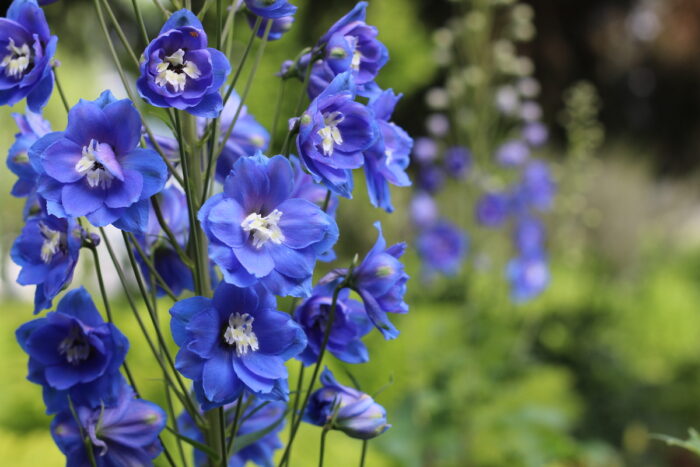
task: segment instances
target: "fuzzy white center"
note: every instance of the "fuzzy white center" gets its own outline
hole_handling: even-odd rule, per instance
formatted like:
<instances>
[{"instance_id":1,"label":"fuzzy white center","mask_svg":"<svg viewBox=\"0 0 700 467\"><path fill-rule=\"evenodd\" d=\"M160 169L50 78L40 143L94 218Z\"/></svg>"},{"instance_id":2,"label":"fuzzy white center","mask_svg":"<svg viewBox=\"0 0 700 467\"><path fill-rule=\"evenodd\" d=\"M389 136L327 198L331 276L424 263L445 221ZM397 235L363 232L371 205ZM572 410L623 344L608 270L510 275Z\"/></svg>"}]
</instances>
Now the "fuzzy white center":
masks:
<instances>
[{"instance_id":1,"label":"fuzzy white center","mask_svg":"<svg viewBox=\"0 0 700 467\"><path fill-rule=\"evenodd\" d=\"M41 258L47 265L65 244L66 240L66 234L62 232L53 230L48 227L44 224L40 222L39 227L44 240L41 249Z\"/></svg>"},{"instance_id":2,"label":"fuzzy white center","mask_svg":"<svg viewBox=\"0 0 700 467\"><path fill-rule=\"evenodd\" d=\"M254 318L248 314L232 313L229 317L229 324L224 333L224 338L227 344L235 347L236 353L239 357L245 355L250 351L257 351L259 347L258 339L253 330L252 326Z\"/></svg>"},{"instance_id":3,"label":"fuzzy white center","mask_svg":"<svg viewBox=\"0 0 700 467\"><path fill-rule=\"evenodd\" d=\"M343 139L338 126L345 118L340 112L334 110L334 112L323 114L325 126L318 131L318 135L322 137L322 144L323 154L330 157L333 153L335 145L339 145L343 143Z\"/></svg>"},{"instance_id":4,"label":"fuzzy white center","mask_svg":"<svg viewBox=\"0 0 700 467\"><path fill-rule=\"evenodd\" d=\"M179 49L169 56L166 56L162 62L157 65L157 75L155 81L160 87L169 84L174 88L175 92L183 92L188 78L196 79L200 77L201 73L198 67L194 62L184 60L184 50Z\"/></svg>"},{"instance_id":5,"label":"fuzzy white center","mask_svg":"<svg viewBox=\"0 0 700 467\"><path fill-rule=\"evenodd\" d=\"M83 147L82 152L82 157L75 166L76 171L80 174L86 177L88 185L92 188L99 186L105 189L110 188L114 176L97 160L96 155L99 143L93 138L88 145Z\"/></svg>"},{"instance_id":6,"label":"fuzzy white center","mask_svg":"<svg viewBox=\"0 0 700 467\"><path fill-rule=\"evenodd\" d=\"M4 58L0 64L0 68L5 68L5 72L6 76L14 78L20 78L30 65L31 57L31 49L26 43L19 47L15 44L14 40L10 37L8 46L5 48L10 52Z\"/></svg>"},{"instance_id":7,"label":"fuzzy white center","mask_svg":"<svg viewBox=\"0 0 700 467\"><path fill-rule=\"evenodd\" d=\"M242 221L241 226L245 232L253 232L253 245L257 248L261 248L267 241L271 241L276 244L280 244L285 238L278 224L281 218L283 213L275 208L271 213L264 217L257 213L251 213Z\"/></svg>"}]
</instances>

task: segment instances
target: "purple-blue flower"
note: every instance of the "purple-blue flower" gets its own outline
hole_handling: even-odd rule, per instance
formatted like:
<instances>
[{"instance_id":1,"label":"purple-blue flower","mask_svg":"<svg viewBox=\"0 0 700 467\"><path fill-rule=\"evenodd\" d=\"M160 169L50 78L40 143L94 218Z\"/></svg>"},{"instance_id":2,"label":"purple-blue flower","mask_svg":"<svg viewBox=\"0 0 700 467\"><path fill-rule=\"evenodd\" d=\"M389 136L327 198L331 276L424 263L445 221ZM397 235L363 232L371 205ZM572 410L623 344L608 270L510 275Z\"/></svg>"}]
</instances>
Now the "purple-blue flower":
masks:
<instances>
[{"instance_id":1,"label":"purple-blue flower","mask_svg":"<svg viewBox=\"0 0 700 467\"><path fill-rule=\"evenodd\" d=\"M511 140L501 145L496 151L496 159L499 164L506 167L513 167L522 165L526 162L530 155L530 148L522 140Z\"/></svg>"},{"instance_id":2,"label":"purple-blue flower","mask_svg":"<svg viewBox=\"0 0 700 467\"><path fill-rule=\"evenodd\" d=\"M542 292L547 286L549 282L549 270L545 255L542 253L538 254L521 255L513 259L508 263L507 270L507 276L510 283L512 300L517 303L521 303L534 298Z\"/></svg>"},{"instance_id":3,"label":"purple-blue flower","mask_svg":"<svg viewBox=\"0 0 700 467\"><path fill-rule=\"evenodd\" d=\"M137 88L140 96L150 104L157 107L179 109L200 117L214 118L222 111L223 103L219 90L230 71L230 65L225 55L216 49L207 47L207 36L201 23L193 13L183 9L173 14L163 26L158 36L145 48L143 61L140 66L140 75L137 81Z\"/></svg>"},{"instance_id":4,"label":"purple-blue flower","mask_svg":"<svg viewBox=\"0 0 700 467\"><path fill-rule=\"evenodd\" d=\"M77 264L84 234L83 230L74 219L61 219L50 215L42 214L28 219L20 234L12 246L11 255L14 262L21 267L17 282L22 285L36 285L34 308L35 313L50 307L53 299L71 282L74 270Z\"/></svg>"},{"instance_id":5,"label":"purple-blue flower","mask_svg":"<svg viewBox=\"0 0 700 467\"><path fill-rule=\"evenodd\" d=\"M98 467L135 466L153 466L153 461L163 450L158 437L166 424L166 415L160 407L153 403L136 397L131 387L124 383L120 387L119 398L115 406L87 407L78 405L74 408L78 420L69 409L58 414L51 423L52 436L59 448L66 456L66 467L81 467L91 465L91 456ZM87 452L87 444L92 451L92 456Z\"/></svg>"},{"instance_id":6,"label":"purple-blue flower","mask_svg":"<svg viewBox=\"0 0 700 467\"><path fill-rule=\"evenodd\" d=\"M51 61L56 50L57 36L50 36L50 31L43 12L35 0L14 0L7 11L7 18L0 18L0 69L0 105L13 105L23 99L27 98L27 106L32 112L39 113L48 101L53 89L53 74Z\"/></svg>"},{"instance_id":7,"label":"purple-blue flower","mask_svg":"<svg viewBox=\"0 0 700 467\"><path fill-rule=\"evenodd\" d=\"M453 275L459 272L460 268L468 247L468 240L464 232L447 220L441 219L432 226L420 232L416 241L416 248L428 276L432 275L437 272L446 275Z\"/></svg>"},{"instance_id":8,"label":"purple-blue flower","mask_svg":"<svg viewBox=\"0 0 700 467\"><path fill-rule=\"evenodd\" d=\"M514 243L520 254L528 257L537 255L544 251L545 235L545 231L544 227L540 221L534 217L530 216L522 216L516 223L514 233Z\"/></svg>"},{"instance_id":9,"label":"purple-blue flower","mask_svg":"<svg viewBox=\"0 0 700 467\"><path fill-rule=\"evenodd\" d=\"M295 14L297 7L291 4L286 0L244 0L245 5L252 13L265 19L276 19Z\"/></svg>"},{"instance_id":10,"label":"purple-blue flower","mask_svg":"<svg viewBox=\"0 0 700 467\"><path fill-rule=\"evenodd\" d=\"M122 377L119 372L129 346L128 340L113 324L104 322L87 291L82 287L66 294L57 306L56 311L47 313L46 317L30 321L16 330L16 337L23 350L29 355L29 380L44 387L44 399L47 406L47 414L69 409L69 400L74 404L99 409L101 404L111 405L116 402Z\"/></svg>"},{"instance_id":11,"label":"purple-blue flower","mask_svg":"<svg viewBox=\"0 0 700 467\"><path fill-rule=\"evenodd\" d=\"M141 132L141 118L130 99L116 100L110 91L104 91L96 101L81 100L69 111L66 131L47 134L33 145L30 151L30 158L35 169L40 172L38 193L47 200L47 209L49 213L58 217L86 217L95 226L113 225L123 230L137 232L145 229L148 217L149 198L162 189L167 177L167 167L155 150L138 148Z\"/></svg>"},{"instance_id":12,"label":"purple-blue flower","mask_svg":"<svg viewBox=\"0 0 700 467\"><path fill-rule=\"evenodd\" d=\"M361 339L372 329L372 324L369 320L361 303L349 297L349 289L344 289L339 293L336 303L333 325L330 332L327 350L337 358L347 363L363 363L369 361L369 355L366 347ZM307 365L314 364L318 359L330 316L332 305L333 286L328 284L315 287L312 296L308 298L298 306L294 314L294 318L300 325L307 336L308 342L306 348L297 358Z\"/></svg>"},{"instance_id":13,"label":"purple-blue flower","mask_svg":"<svg viewBox=\"0 0 700 467\"><path fill-rule=\"evenodd\" d=\"M509 194L502 192L487 192L477 202L475 210L476 220L482 225L486 227L497 228L504 224L511 211L511 200Z\"/></svg>"},{"instance_id":14,"label":"purple-blue flower","mask_svg":"<svg viewBox=\"0 0 700 467\"><path fill-rule=\"evenodd\" d=\"M421 189L429 193L434 194L440 190L444 184L445 180L445 175L443 170L436 164L429 163L424 165L418 165L417 184Z\"/></svg>"},{"instance_id":15,"label":"purple-blue flower","mask_svg":"<svg viewBox=\"0 0 700 467\"><path fill-rule=\"evenodd\" d=\"M375 401L371 396L356 389L341 385L334 377L333 373L326 367L321 375L320 379L323 386L312 394L302 419L311 424L341 431L353 438L367 440L380 435L391 427L387 422L385 409Z\"/></svg>"},{"instance_id":16,"label":"purple-blue flower","mask_svg":"<svg viewBox=\"0 0 700 467\"><path fill-rule=\"evenodd\" d=\"M292 154L289 159L294 171L294 186L290 195L291 198L299 198L307 200L315 204L323 209L328 196L328 203L324 211L329 215L334 217L339 203L339 199L337 195L322 185L314 181L312 176L303 170L300 160Z\"/></svg>"},{"instance_id":17,"label":"purple-blue flower","mask_svg":"<svg viewBox=\"0 0 700 467\"><path fill-rule=\"evenodd\" d=\"M390 88L369 100L369 106L374 112L379 130L379 137L365 153L365 172L369 197L372 204L389 212L393 211L389 184L397 186L408 186L412 184L405 171L409 165L413 140L405 131L390 120L396 105L402 96L395 94Z\"/></svg>"},{"instance_id":18,"label":"purple-blue flower","mask_svg":"<svg viewBox=\"0 0 700 467\"><path fill-rule=\"evenodd\" d=\"M454 178L462 178L466 176L472 163L472 158L471 153L467 148L460 146L452 146L445 151L444 158L444 162L447 173Z\"/></svg>"},{"instance_id":19,"label":"purple-blue flower","mask_svg":"<svg viewBox=\"0 0 700 467\"><path fill-rule=\"evenodd\" d=\"M378 128L372 111L367 107L355 101L356 93L354 81L350 73L344 73L337 76L325 90L313 100L299 120L299 133L297 139L297 146L301 160L317 182L321 182L338 195L350 198L353 187L352 169L361 167L364 162L364 153L374 142L378 135Z\"/></svg>"},{"instance_id":20,"label":"purple-blue flower","mask_svg":"<svg viewBox=\"0 0 700 467\"><path fill-rule=\"evenodd\" d=\"M278 40L287 32L291 29L295 20L294 16L290 15L288 16L284 16L272 19L264 19L256 31L256 35L260 38L264 38L266 29L269 21L273 21L267 37L268 42ZM254 29L258 16L249 13L245 15L250 27Z\"/></svg>"},{"instance_id":21,"label":"purple-blue flower","mask_svg":"<svg viewBox=\"0 0 700 467\"><path fill-rule=\"evenodd\" d=\"M311 290L311 278L317 258L331 249L338 237L338 229L334 219L314 204L304 199L291 197L295 182L293 170L289 161L282 156L267 158L259 152L257 156L240 158L224 183L224 192L212 197L203 205L198 215L202 227L209 239L209 256L221 269L225 281L240 287L246 287L259 283L276 295L308 296Z\"/></svg>"},{"instance_id":22,"label":"purple-blue flower","mask_svg":"<svg viewBox=\"0 0 700 467\"><path fill-rule=\"evenodd\" d=\"M549 167L544 161L534 161L526 166L523 171L520 184L516 190L516 198L519 203L543 211L548 210L552 204L556 190L556 186Z\"/></svg>"},{"instance_id":23,"label":"purple-blue flower","mask_svg":"<svg viewBox=\"0 0 700 467\"><path fill-rule=\"evenodd\" d=\"M264 401L255 399L248 395L243 398L244 409L241 413L240 422L236 435L236 439L266 430L270 430L254 442L234 452L228 460L227 467L244 467L249 461L258 466L269 467L274 467L274 452L283 446L279 436L285 424L285 415L287 404L282 401ZM197 441L205 443L205 436L186 411L178 419L178 424L182 434ZM233 422L238 401L225 406L225 419L230 426ZM200 467L206 466L208 461L206 454L200 450L194 449L195 466Z\"/></svg>"},{"instance_id":24,"label":"purple-blue flower","mask_svg":"<svg viewBox=\"0 0 700 467\"><path fill-rule=\"evenodd\" d=\"M435 140L427 137L420 137L415 140L413 148L413 156L417 163L425 164L433 162L437 159L438 153L438 146Z\"/></svg>"},{"instance_id":25,"label":"purple-blue flower","mask_svg":"<svg viewBox=\"0 0 700 467\"><path fill-rule=\"evenodd\" d=\"M171 331L176 344L180 347L175 366L185 376L193 380L195 393L204 410L225 405L234 401L245 390L267 399L284 400L288 395L287 372L284 362L300 353L306 345L306 337L303 331L288 314L277 311L275 297L261 287L240 288L223 282L216 289L212 299L198 296L179 301L171 309Z\"/></svg>"},{"instance_id":26,"label":"purple-blue flower","mask_svg":"<svg viewBox=\"0 0 700 467\"><path fill-rule=\"evenodd\" d=\"M438 218L438 209L435 200L427 193L423 191L419 191L413 197L410 204L410 217L412 222L416 227L423 228L427 228L435 224Z\"/></svg>"},{"instance_id":27,"label":"purple-blue flower","mask_svg":"<svg viewBox=\"0 0 700 467\"><path fill-rule=\"evenodd\" d=\"M540 122L531 122L526 124L523 128L522 133L522 138L530 145L534 147L540 147L546 143L549 137L549 132L546 126Z\"/></svg>"},{"instance_id":28,"label":"purple-blue flower","mask_svg":"<svg viewBox=\"0 0 700 467\"><path fill-rule=\"evenodd\" d=\"M36 172L29 161L28 150L37 140L51 131L50 124L39 114L28 111L24 114L19 114L15 113L12 115L20 131L15 136L15 141L9 150L7 160L7 166L18 178L11 191L12 196L19 197L30 197L35 190L38 176Z\"/></svg>"}]
</instances>

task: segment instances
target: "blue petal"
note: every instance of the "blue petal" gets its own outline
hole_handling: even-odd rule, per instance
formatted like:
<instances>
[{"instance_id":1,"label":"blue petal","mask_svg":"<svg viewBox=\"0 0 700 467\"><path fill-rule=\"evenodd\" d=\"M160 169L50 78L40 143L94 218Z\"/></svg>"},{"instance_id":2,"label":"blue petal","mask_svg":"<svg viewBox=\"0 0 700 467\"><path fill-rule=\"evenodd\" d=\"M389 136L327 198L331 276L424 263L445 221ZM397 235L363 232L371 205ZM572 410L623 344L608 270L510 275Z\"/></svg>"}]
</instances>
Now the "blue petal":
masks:
<instances>
[{"instance_id":1,"label":"blue petal","mask_svg":"<svg viewBox=\"0 0 700 467\"><path fill-rule=\"evenodd\" d=\"M240 387L231 364L231 353L221 351L215 357L207 361L204 365L202 376L202 383L205 395L210 401L214 402L223 401L231 398L234 393L238 391Z\"/></svg>"},{"instance_id":2,"label":"blue petal","mask_svg":"<svg viewBox=\"0 0 700 467\"><path fill-rule=\"evenodd\" d=\"M193 27L200 30L204 30L203 26L196 16L190 11L186 9L182 9L172 14L160 30L159 35L164 33L170 30L187 26Z\"/></svg>"},{"instance_id":3,"label":"blue petal","mask_svg":"<svg viewBox=\"0 0 700 467\"><path fill-rule=\"evenodd\" d=\"M136 148L129 152L121 161L123 168L138 171L143 177L143 187L140 199L143 200L152 196L162 191L168 176L168 169L161 157L155 151L151 149Z\"/></svg>"},{"instance_id":4,"label":"blue petal","mask_svg":"<svg viewBox=\"0 0 700 467\"><path fill-rule=\"evenodd\" d=\"M220 113L223 108L223 100L218 90L215 91L215 92L205 95L197 105L184 109L189 113L196 116L207 118L216 118Z\"/></svg>"},{"instance_id":5,"label":"blue petal","mask_svg":"<svg viewBox=\"0 0 700 467\"><path fill-rule=\"evenodd\" d=\"M53 72L48 68L44 75L27 97L27 107L33 112L40 113L42 108L46 105L52 93L54 80Z\"/></svg>"},{"instance_id":6,"label":"blue petal","mask_svg":"<svg viewBox=\"0 0 700 467\"><path fill-rule=\"evenodd\" d=\"M128 153L138 145L141 135L141 119L137 110L129 99L124 99L111 103L104 107L103 111L108 120L112 123L112 132L114 136L114 144L113 148L116 155L121 155Z\"/></svg>"},{"instance_id":7,"label":"blue petal","mask_svg":"<svg viewBox=\"0 0 700 467\"><path fill-rule=\"evenodd\" d=\"M90 295L84 287L80 287L67 293L61 300L56 308L56 312L63 313L76 318L88 325L92 327L96 327L104 322Z\"/></svg>"},{"instance_id":8,"label":"blue petal","mask_svg":"<svg viewBox=\"0 0 700 467\"><path fill-rule=\"evenodd\" d=\"M187 324L193 316L199 312L211 307L212 303L211 299L203 297L192 297L176 302L170 310L171 318L170 326L173 338L176 344L181 347L185 345L187 336L186 328Z\"/></svg>"},{"instance_id":9,"label":"blue petal","mask_svg":"<svg viewBox=\"0 0 700 467\"><path fill-rule=\"evenodd\" d=\"M134 233L140 233L145 231L147 227L149 214L149 201L145 199L125 209L118 220L114 221L113 225L119 229ZM92 221L88 215L88 219Z\"/></svg>"}]
</instances>

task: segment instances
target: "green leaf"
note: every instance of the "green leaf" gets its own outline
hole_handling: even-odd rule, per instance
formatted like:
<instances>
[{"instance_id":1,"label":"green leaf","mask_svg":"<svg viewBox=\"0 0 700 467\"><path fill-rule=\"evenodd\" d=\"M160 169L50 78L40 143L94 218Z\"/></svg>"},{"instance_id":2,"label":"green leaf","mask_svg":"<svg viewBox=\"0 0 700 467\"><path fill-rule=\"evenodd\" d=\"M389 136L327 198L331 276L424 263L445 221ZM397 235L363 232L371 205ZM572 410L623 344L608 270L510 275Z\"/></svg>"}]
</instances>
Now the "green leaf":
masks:
<instances>
[{"instance_id":1,"label":"green leaf","mask_svg":"<svg viewBox=\"0 0 700 467\"><path fill-rule=\"evenodd\" d=\"M220 459L219 453L216 452L211 448L207 445L183 435L177 432L170 427L166 425L166 429L175 436L183 441L204 452L213 459L215 463L219 463Z\"/></svg>"},{"instance_id":2,"label":"green leaf","mask_svg":"<svg viewBox=\"0 0 700 467\"><path fill-rule=\"evenodd\" d=\"M687 440L683 440L662 434L654 434L650 437L663 441L668 445L681 447L692 452L698 456L700 456L700 434L693 428L688 429L689 437Z\"/></svg>"}]
</instances>

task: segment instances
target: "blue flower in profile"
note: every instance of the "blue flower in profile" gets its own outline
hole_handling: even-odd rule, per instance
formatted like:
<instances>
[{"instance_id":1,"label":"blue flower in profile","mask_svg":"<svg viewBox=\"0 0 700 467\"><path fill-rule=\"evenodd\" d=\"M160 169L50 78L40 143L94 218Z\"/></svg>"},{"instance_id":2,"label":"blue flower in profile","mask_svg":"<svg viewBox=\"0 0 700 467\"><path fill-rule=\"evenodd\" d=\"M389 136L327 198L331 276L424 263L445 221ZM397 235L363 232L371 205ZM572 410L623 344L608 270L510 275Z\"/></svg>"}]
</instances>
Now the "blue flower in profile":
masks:
<instances>
[{"instance_id":1,"label":"blue flower in profile","mask_svg":"<svg viewBox=\"0 0 700 467\"><path fill-rule=\"evenodd\" d=\"M259 153L255 156L238 159L224 185L223 192L212 197L203 205L198 215L202 227L209 239L209 256L221 269L226 282L242 287L246 287L259 283L276 295L308 296L311 290L311 279L316 260L334 245L338 237L338 229L334 219L314 204L304 199L291 197L295 181L292 167L289 161L281 155L269 158Z\"/></svg>"},{"instance_id":2,"label":"blue flower in profile","mask_svg":"<svg viewBox=\"0 0 700 467\"><path fill-rule=\"evenodd\" d=\"M410 217L412 222L416 227L423 228L428 228L432 226L437 222L438 216L438 209L435 200L427 193L423 191L418 191L413 197L410 204Z\"/></svg>"},{"instance_id":3,"label":"blue flower in profile","mask_svg":"<svg viewBox=\"0 0 700 467\"><path fill-rule=\"evenodd\" d=\"M285 424L284 414L288 405L282 401L264 401L256 399L249 395L245 395L243 399L244 408L241 414L240 421L236 435L236 439L246 435L251 435L265 430L269 430L260 438L232 454L227 463L227 467L244 467L249 461L258 466L271 467L275 465L273 461L274 452L283 446L279 436ZM205 443L205 436L187 412L183 412L178 419L178 425L183 435L200 442ZM225 405L225 419L229 426L233 423L238 402ZM206 454L200 450L194 449L195 466L200 467L206 466L208 461Z\"/></svg>"},{"instance_id":4,"label":"blue flower in profile","mask_svg":"<svg viewBox=\"0 0 700 467\"><path fill-rule=\"evenodd\" d=\"M152 206L150 206L147 228L143 233L136 234L136 238L145 253L149 255L154 267L173 293L178 296L185 290L194 290L193 278L190 270L184 263L162 229ZM185 194L177 185L170 185L160 192L157 197L163 218L181 248L185 250L189 235L189 219ZM151 285L151 270L139 253L135 250L135 255L147 284ZM157 296L163 296L166 292L157 284Z\"/></svg>"},{"instance_id":5,"label":"blue flower in profile","mask_svg":"<svg viewBox=\"0 0 700 467\"><path fill-rule=\"evenodd\" d=\"M366 347L361 340L373 327L361 303L349 297L349 289L343 289L339 294L337 299L333 322L327 346L327 350L337 358L347 363L363 363L369 361L369 355ZM308 343L305 349L297 358L307 365L314 364L318 359L331 312L332 304L333 287L328 285L320 285L315 287L312 295L299 305L294 313L294 317L307 335Z\"/></svg>"},{"instance_id":6,"label":"blue flower in profile","mask_svg":"<svg viewBox=\"0 0 700 467\"><path fill-rule=\"evenodd\" d=\"M497 228L503 226L511 211L511 198L508 193L493 191L495 192L488 192L481 196L477 202L475 210L476 220L482 225L486 227Z\"/></svg>"},{"instance_id":7,"label":"blue flower in profile","mask_svg":"<svg viewBox=\"0 0 700 467\"><path fill-rule=\"evenodd\" d=\"M55 311L21 326L16 332L16 337L21 347L29 356L29 380L44 387L44 397L49 414L69 409L69 399L73 404L99 410L101 404L110 405L116 402L122 377L119 372L129 346L128 340L113 324L104 322L87 291L82 287L66 294L59 303Z\"/></svg>"},{"instance_id":8,"label":"blue flower in profile","mask_svg":"<svg viewBox=\"0 0 700 467\"><path fill-rule=\"evenodd\" d=\"M200 117L215 118L221 111L224 103L219 90L231 69L226 55L215 49L207 47L207 36L201 23L193 13L183 9L171 15L156 38L150 42L143 54L145 58L140 65L140 75L137 81L137 88L141 97L151 105L163 108L175 108Z\"/></svg>"},{"instance_id":9,"label":"blue flower in profile","mask_svg":"<svg viewBox=\"0 0 700 467\"><path fill-rule=\"evenodd\" d=\"M463 231L445 219L441 219L432 226L420 232L416 241L416 249L425 269L428 278L437 272L448 276L458 273L467 251L468 245L468 239Z\"/></svg>"},{"instance_id":10,"label":"blue flower in profile","mask_svg":"<svg viewBox=\"0 0 700 467\"><path fill-rule=\"evenodd\" d=\"M302 419L311 424L341 431L353 438L366 440L379 436L391 427L387 422L385 409L375 401L371 396L356 389L341 385L329 369L325 368L321 375L320 379L323 386L312 394Z\"/></svg>"},{"instance_id":11,"label":"blue flower in profile","mask_svg":"<svg viewBox=\"0 0 700 467\"><path fill-rule=\"evenodd\" d=\"M379 137L365 153L365 172L369 197L372 204L389 212L393 211L389 184L402 187L411 185L411 181L405 171L409 165L413 139L401 128L390 121L396 105L403 95L397 95L390 89L382 92L370 100L369 106L374 112L379 129Z\"/></svg>"},{"instance_id":12,"label":"blue flower in profile","mask_svg":"<svg viewBox=\"0 0 700 467\"><path fill-rule=\"evenodd\" d=\"M204 410L225 405L234 401L246 390L263 398L273 400L286 400L288 395L287 372L284 362L301 352L306 345L306 337L303 331L288 314L277 311L275 297L261 287L241 288L222 282L217 286L212 299L198 296L179 301L171 309L171 331L176 344L180 347L176 359L176 368L186 377L193 380L195 393Z\"/></svg>"},{"instance_id":13,"label":"blue flower in profile","mask_svg":"<svg viewBox=\"0 0 700 467\"><path fill-rule=\"evenodd\" d=\"M534 161L526 166L523 171L520 184L516 190L516 199L520 206L525 206L540 210L545 211L551 208L556 190L556 186L549 167L544 161Z\"/></svg>"},{"instance_id":14,"label":"blue flower in profile","mask_svg":"<svg viewBox=\"0 0 700 467\"><path fill-rule=\"evenodd\" d=\"M528 256L537 255L544 251L545 235L545 231L544 227L540 221L534 217L530 216L522 216L516 223L514 233L514 242L516 247L521 255Z\"/></svg>"},{"instance_id":15,"label":"blue flower in profile","mask_svg":"<svg viewBox=\"0 0 700 467\"><path fill-rule=\"evenodd\" d=\"M50 307L53 299L71 282L79 257L79 253L85 233L74 219L62 219L49 215L44 214L29 218L11 249L11 256L14 262L21 267L17 281L20 285L36 285L34 304L34 314Z\"/></svg>"},{"instance_id":16,"label":"blue flower in profile","mask_svg":"<svg viewBox=\"0 0 700 467\"><path fill-rule=\"evenodd\" d=\"M26 97L27 108L35 113L39 113L46 104L52 92L54 79L51 62L56 49L57 37L51 35L44 13L35 0L14 0L7 11L7 18L0 18L0 105L13 105Z\"/></svg>"},{"instance_id":17,"label":"blue flower in profile","mask_svg":"<svg viewBox=\"0 0 700 467\"><path fill-rule=\"evenodd\" d=\"M445 151L444 158L445 166L448 174L455 178L463 178L467 175L472 163L472 157L471 153L467 148L460 146L452 146Z\"/></svg>"},{"instance_id":18,"label":"blue flower in profile","mask_svg":"<svg viewBox=\"0 0 700 467\"><path fill-rule=\"evenodd\" d=\"M159 437L166 424L166 415L160 407L153 403L136 397L131 387L124 383L120 386L118 400L114 406L85 407L76 404L75 411L76 417L69 409L57 414L51 424L52 435L61 452L66 455L66 466L71 467L91 466L91 457L98 467L135 466L153 466L153 461L163 450ZM88 446L92 451L92 456L87 452Z\"/></svg>"},{"instance_id":19,"label":"blue flower in profile","mask_svg":"<svg viewBox=\"0 0 700 467\"><path fill-rule=\"evenodd\" d=\"M521 255L509 261L507 268L507 276L510 283L512 300L517 303L521 303L533 299L545 290L549 282L549 269L544 253L537 253L533 254Z\"/></svg>"},{"instance_id":20,"label":"blue flower in profile","mask_svg":"<svg viewBox=\"0 0 700 467\"><path fill-rule=\"evenodd\" d=\"M377 38L378 32L376 28L365 23L367 2L358 2L352 10L334 24L320 39L316 48L322 50L322 59L312 64L312 77L308 89L309 97L312 99L321 93L337 75L347 72L351 73L361 95L369 97L378 91L374 81L379 71L387 62L389 58L388 50Z\"/></svg>"},{"instance_id":21,"label":"blue flower in profile","mask_svg":"<svg viewBox=\"0 0 700 467\"><path fill-rule=\"evenodd\" d=\"M68 123L65 131L49 133L36 142L30 150L30 159L35 169L40 172L38 193L47 201L47 213L60 217L75 218L85 216L94 226L105 226L111 224L120 229L132 232L142 231L146 227L149 205L148 199L162 189L167 177L167 166L155 151L138 147L141 134L141 117L129 99L116 100L110 91L105 91L94 101L81 100L68 112Z\"/></svg>"},{"instance_id":22,"label":"blue flower in profile","mask_svg":"<svg viewBox=\"0 0 700 467\"><path fill-rule=\"evenodd\" d=\"M9 150L7 160L7 166L18 178L11 191L12 196L19 197L30 197L36 188L38 175L29 161L28 150L37 140L51 131L49 122L43 119L41 115L28 111L24 114L13 113L12 115L20 131L15 136L15 141Z\"/></svg>"},{"instance_id":23,"label":"blue flower in profile","mask_svg":"<svg viewBox=\"0 0 700 467\"><path fill-rule=\"evenodd\" d=\"M514 167L523 165L526 162L530 155L530 149L527 144L520 140L511 140L501 145L496 151L496 159L499 164L505 167Z\"/></svg>"},{"instance_id":24,"label":"blue flower in profile","mask_svg":"<svg viewBox=\"0 0 700 467\"><path fill-rule=\"evenodd\" d=\"M322 183L338 195L350 198L353 188L352 169L361 167L364 163L364 153L374 142L378 135L378 128L372 110L355 100L356 95L354 82L350 73L344 73L337 76L325 90L313 100L299 120L299 133L297 139L297 146L300 158L315 180Z\"/></svg>"},{"instance_id":25,"label":"blue flower in profile","mask_svg":"<svg viewBox=\"0 0 700 467\"><path fill-rule=\"evenodd\" d=\"M264 19L256 31L256 35L260 38L264 38L265 32L270 21L272 21L267 39L269 41L273 41L281 39L282 36L291 29L295 20L294 16L290 15L272 19ZM250 27L254 29L258 16L254 14L249 13L245 15Z\"/></svg>"},{"instance_id":26,"label":"blue flower in profile","mask_svg":"<svg viewBox=\"0 0 700 467\"><path fill-rule=\"evenodd\" d=\"M244 0L246 7L254 14L268 20L271 19L276 19L296 14L297 7L291 4L286 0Z\"/></svg>"},{"instance_id":27,"label":"blue flower in profile","mask_svg":"<svg viewBox=\"0 0 700 467\"><path fill-rule=\"evenodd\" d=\"M431 194L437 193L443 186L445 182L445 174L442 168L435 164L430 163L418 166L417 185L424 191Z\"/></svg>"}]
</instances>

